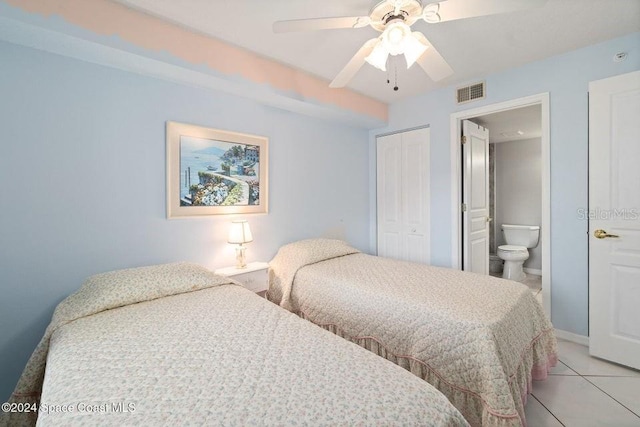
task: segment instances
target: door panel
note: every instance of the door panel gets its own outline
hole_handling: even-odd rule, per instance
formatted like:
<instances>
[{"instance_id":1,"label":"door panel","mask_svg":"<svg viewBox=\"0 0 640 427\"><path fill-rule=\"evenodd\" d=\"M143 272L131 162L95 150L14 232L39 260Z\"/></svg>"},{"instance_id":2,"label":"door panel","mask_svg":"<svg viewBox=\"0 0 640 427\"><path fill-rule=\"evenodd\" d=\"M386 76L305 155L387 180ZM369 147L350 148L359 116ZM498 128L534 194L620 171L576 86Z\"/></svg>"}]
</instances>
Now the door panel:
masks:
<instances>
[{"instance_id":1,"label":"door panel","mask_svg":"<svg viewBox=\"0 0 640 427\"><path fill-rule=\"evenodd\" d=\"M640 268L628 267L624 266L614 265L612 268L612 287L611 291L614 305L618 309L614 314L614 319L612 331L614 336L636 340L640 337L640 322L633 321L634 317L634 313L640 306Z\"/></svg>"},{"instance_id":2,"label":"door panel","mask_svg":"<svg viewBox=\"0 0 640 427\"><path fill-rule=\"evenodd\" d=\"M402 251L400 241L401 241L401 237L399 232L394 233L392 232L387 232L380 236L381 240L379 243L379 251L382 250L384 254L383 256L396 259L400 259Z\"/></svg>"},{"instance_id":3,"label":"door panel","mask_svg":"<svg viewBox=\"0 0 640 427\"><path fill-rule=\"evenodd\" d=\"M424 242L425 238L424 234L407 234L407 255L405 259L412 262L420 262L424 263L425 257L425 247Z\"/></svg>"},{"instance_id":4,"label":"door panel","mask_svg":"<svg viewBox=\"0 0 640 427\"><path fill-rule=\"evenodd\" d=\"M640 158L640 71L589 83L589 90L589 317L590 353L595 356L640 369L640 169L638 165ZM605 230L611 237L596 238L596 230Z\"/></svg>"},{"instance_id":5,"label":"door panel","mask_svg":"<svg viewBox=\"0 0 640 427\"><path fill-rule=\"evenodd\" d=\"M633 124L639 120L638 116L640 97L636 91L620 93L611 96L611 103L612 133L616 133L611 139L611 174L612 178L611 189L611 202L612 206L640 207L640 168L637 164L640 160L640 136L637 132L638 126ZM636 141L635 145L628 141Z\"/></svg>"},{"instance_id":6,"label":"door panel","mask_svg":"<svg viewBox=\"0 0 640 427\"><path fill-rule=\"evenodd\" d=\"M464 166L463 177L463 202L466 206L466 210L463 214L464 233L463 244L463 270L483 274L489 274L489 229L488 225L489 207L488 193L489 173L489 134L488 130L468 120L463 120L463 134L465 142L462 149Z\"/></svg>"},{"instance_id":7,"label":"door panel","mask_svg":"<svg viewBox=\"0 0 640 427\"><path fill-rule=\"evenodd\" d=\"M403 135L403 181L405 188L406 196L403 205L406 221L406 223L415 226L422 227L425 216L426 205L424 196L427 192L424 187L425 181L422 177L429 166L424 164L425 154L425 149L423 141L411 135Z\"/></svg>"},{"instance_id":8,"label":"door panel","mask_svg":"<svg viewBox=\"0 0 640 427\"><path fill-rule=\"evenodd\" d=\"M387 178L383 183L384 191L384 218L387 226L394 224L399 227L401 220L401 183L400 178L401 156L400 147L391 144L384 149L384 173Z\"/></svg>"},{"instance_id":9,"label":"door panel","mask_svg":"<svg viewBox=\"0 0 640 427\"><path fill-rule=\"evenodd\" d=\"M485 241L481 239L472 240L472 246L471 250L472 258L470 263L471 265L471 271L476 272L483 271L485 262L489 254L485 251Z\"/></svg>"},{"instance_id":10,"label":"door panel","mask_svg":"<svg viewBox=\"0 0 640 427\"><path fill-rule=\"evenodd\" d=\"M377 138L377 171L378 255L392 258L425 263L430 263L430 244L429 231L430 227L429 204L429 128L424 128Z\"/></svg>"},{"instance_id":11,"label":"door panel","mask_svg":"<svg viewBox=\"0 0 640 427\"><path fill-rule=\"evenodd\" d=\"M402 133L402 173L403 191L402 195L404 220L405 246L406 251L403 259L416 262L430 263L430 247L429 230L430 224L429 207L429 129L425 128Z\"/></svg>"},{"instance_id":12,"label":"door panel","mask_svg":"<svg viewBox=\"0 0 640 427\"><path fill-rule=\"evenodd\" d=\"M471 209L488 209L488 198L486 185L488 173L488 129L486 135L477 135L481 132L480 129L473 129L468 136L468 143L471 151L470 155L471 159L470 172L471 172L470 193Z\"/></svg>"},{"instance_id":13,"label":"door panel","mask_svg":"<svg viewBox=\"0 0 640 427\"><path fill-rule=\"evenodd\" d=\"M378 138L377 143L377 177L378 197L377 201L378 223L378 253L388 257L399 259L403 256L400 242L402 229L401 182L401 164L402 160L401 141L400 137L395 134Z\"/></svg>"},{"instance_id":14,"label":"door panel","mask_svg":"<svg viewBox=\"0 0 640 427\"><path fill-rule=\"evenodd\" d=\"M486 218L482 217L476 217L471 219L470 233L474 234L478 234L477 238L482 238L482 236L478 233L482 233L486 231Z\"/></svg>"}]
</instances>

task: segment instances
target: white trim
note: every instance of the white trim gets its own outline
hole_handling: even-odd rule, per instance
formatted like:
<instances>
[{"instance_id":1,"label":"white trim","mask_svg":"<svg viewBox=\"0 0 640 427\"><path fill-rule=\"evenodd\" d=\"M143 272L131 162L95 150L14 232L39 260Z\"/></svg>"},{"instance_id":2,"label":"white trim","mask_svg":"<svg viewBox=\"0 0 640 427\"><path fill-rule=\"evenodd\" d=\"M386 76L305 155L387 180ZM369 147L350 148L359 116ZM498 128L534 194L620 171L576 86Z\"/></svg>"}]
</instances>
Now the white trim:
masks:
<instances>
[{"instance_id":1,"label":"white trim","mask_svg":"<svg viewBox=\"0 0 640 427\"><path fill-rule=\"evenodd\" d=\"M542 270L540 269L536 269L524 267L523 270L525 273L533 275L542 276Z\"/></svg>"},{"instance_id":2,"label":"white trim","mask_svg":"<svg viewBox=\"0 0 640 427\"><path fill-rule=\"evenodd\" d=\"M541 121L542 128L541 141L542 165L542 217L541 228L542 262L542 290L543 308L548 317L551 317L551 264L550 225L551 221L550 204L551 193L550 188L551 177L550 172L550 135L549 112L549 92L484 106L473 109L452 113L450 117L450 139L451 183L452 187L451 196L451 211L452 219L451 242L451 264L453 269L461 269L461 217L460 213L461 195L460 187L461 177L461 167L460 163L461 149L460 138L462 120L469 119L479 116L534 105L541 105L542 114Z\"/></svg>"},{"instance_id":3,"label":"white trim","mask_svg":"<svg viewBox=\"0 0 640 427\"><path fill-rule=\"evenodd\" d=\"M589 337L569 332L563 330L555 329L555 333L556 337L561 339L589 347Z\"/></svg>"},{"instance_id":4,"label":"white trim","mask_svg":"<svg viewBox=\"0 0 640 427\"><path fill-rule=\"evenodd\" d=\"M409 132L415 130L430 128L430 124L426 124L428 125L422 125L403 129L395 130L383 133L377 134L375 136L376 142L377 144L377 138L378 138L391 135L399 134Z\"/></svg>"}]
</instances>

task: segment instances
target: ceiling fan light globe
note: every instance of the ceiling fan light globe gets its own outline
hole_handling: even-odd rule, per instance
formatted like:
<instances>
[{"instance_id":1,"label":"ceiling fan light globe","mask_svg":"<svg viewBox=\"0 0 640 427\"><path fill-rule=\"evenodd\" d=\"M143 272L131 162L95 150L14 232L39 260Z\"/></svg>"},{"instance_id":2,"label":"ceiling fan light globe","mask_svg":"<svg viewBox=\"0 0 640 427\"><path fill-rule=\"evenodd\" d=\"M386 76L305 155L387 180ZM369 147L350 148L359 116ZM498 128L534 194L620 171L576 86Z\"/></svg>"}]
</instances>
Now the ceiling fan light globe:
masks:
<instances>
[{"instance_id":1,"label":"ceiling fan light globe","mask_svg":"<svg viewBox=\"0 0 640 427\"><path fill-rule=\"evenodd\" d=\"M412 36L406 38L404 44L404 51L405 59L407 63L407 68L409 68L424 54L428 47L419 41L415 36L411 35Z\"/></svg>"},{"instance_id":2,"label":"ceiling fan light globe","mask_svg":"<svg viewBox=\"0 0 640 427\"><path fill-rule=\"evenodd\" d=\"M382 71L386 71L386 64L389 56L389 52L386 48L383 43L378 43L372 51L365 59L369 64Z\"/></svg>"},{"instance_id":3,"label":"ceiling fan light globe","mask_svg":"<svg viewBox=\"0 0 640 427\"><path fill-rule=\"evenodd\" d=\"M398 45L401 43L405 36L404 32L401 27L397 26L390 28L388 32L388 42L393 45Z\"/></svg>"},{"instance_id":4,"label":"ceiling fan light globe","mask_svg":"<svg viewBox=\"0 0 640 427\"><path fill-rule=\"evenodd\" d=\"M404 46L405 40L411 35L411 28L401 20L397 20L390 23L385 30L382 35L383 42L386 48L391 55L396 55L404 53Z\"/></svg>"}]
</instances>

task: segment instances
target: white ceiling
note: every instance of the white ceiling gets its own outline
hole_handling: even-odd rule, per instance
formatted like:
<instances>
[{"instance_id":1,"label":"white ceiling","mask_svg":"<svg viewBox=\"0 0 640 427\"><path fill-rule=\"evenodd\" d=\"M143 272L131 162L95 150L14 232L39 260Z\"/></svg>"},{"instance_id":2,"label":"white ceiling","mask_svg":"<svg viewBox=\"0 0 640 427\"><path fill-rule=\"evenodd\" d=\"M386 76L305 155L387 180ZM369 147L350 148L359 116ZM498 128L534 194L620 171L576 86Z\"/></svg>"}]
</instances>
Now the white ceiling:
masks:
<instances>
[{"instance_id":1,"label":"white ceiling","mask_svg":"<svg viewBox=\"0 0 640 427\"><path fill-rule=\"evenodd\" d=\"M540 105L534 105L485 115L474 118L470 120L488 129L489 133L490 142L494 143L521 140L541 137L542 131L542 113Z\"/></svg>"},{"instance_id":2,"label":"white ceiling","mask_svg":"<svg viewBox=\"0 0 640 427\"><path fill-rule=\"evenodd\" d=\"M394 72L391 76L392 84L386 85L387 75L366 63L348 86L356 91L389 103L417 93L481 78L489 74L635 32L640 31L640 0L549 0L544 7L526 11L432 24L419 21L412 28L423 33L455 71L453 75L435 84L419 67L415 66L408 70L398 61L397 74L399 90L395 93L393 89ZM272 23L279 20L342 16L366 16L377 0L114 0L120 3L222 40L303 70L330 81L334 78L365 41L380 34L371 28L328 30L311 32L276 34L272 33Z\"/></svg>"}]
</instances>

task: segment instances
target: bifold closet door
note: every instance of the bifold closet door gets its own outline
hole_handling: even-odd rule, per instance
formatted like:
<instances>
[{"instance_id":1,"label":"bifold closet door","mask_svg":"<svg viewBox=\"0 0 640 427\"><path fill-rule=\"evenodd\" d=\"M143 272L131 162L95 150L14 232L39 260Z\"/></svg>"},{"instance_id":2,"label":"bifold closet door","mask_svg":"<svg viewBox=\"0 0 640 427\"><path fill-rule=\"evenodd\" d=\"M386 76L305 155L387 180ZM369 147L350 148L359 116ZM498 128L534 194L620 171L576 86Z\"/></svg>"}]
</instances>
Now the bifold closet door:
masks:
<instances>
[{"instance_id":1,"label":"bifold closet door","mask_svg":"<svg viewBox=\"0 0 640 427\"><path fill-rule=\"evenodd\" d=\"M430 263L430 253L429 182L429 128L424 128L377 138L377 219L378 255L403 260L426 263Z\"/></svg>"}]
</instances>

